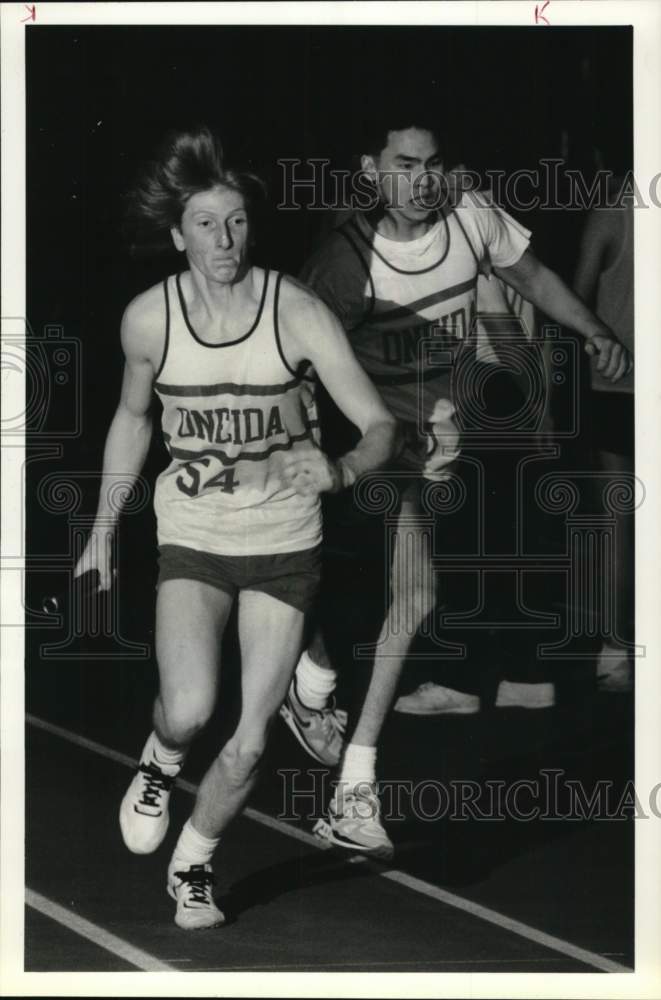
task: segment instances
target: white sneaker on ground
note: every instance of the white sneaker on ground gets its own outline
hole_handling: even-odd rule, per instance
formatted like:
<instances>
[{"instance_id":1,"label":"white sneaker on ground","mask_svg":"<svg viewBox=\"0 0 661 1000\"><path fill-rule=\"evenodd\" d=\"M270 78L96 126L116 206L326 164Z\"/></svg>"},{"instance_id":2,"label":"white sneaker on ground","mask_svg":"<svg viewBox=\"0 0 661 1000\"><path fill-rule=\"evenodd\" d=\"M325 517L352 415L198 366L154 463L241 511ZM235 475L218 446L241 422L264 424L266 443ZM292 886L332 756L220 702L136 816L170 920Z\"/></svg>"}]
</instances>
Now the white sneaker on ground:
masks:
<instances>
[{"instance_id":1,"label":"white sneaker on ground","mask_svg":"<svg viewBox=\"0 0 661 1000\"><path fill-rule=\"evenodd\" d=\"M211 864L194 864L188 865L173 857L168 869L167 891L177 904L175 923L181 928L187 930L195 930L212 928L224 924L226 919L223 913L216 905L213 898L213 888L215 881Z\"/></svg>"},{"instance_id":2,"label":"white sneaker on ground","mask_svg":"<svg viewBox=\"0 0 661 1000\"><path fill-rule=\"evenodd\" d=\"M600 692L617 693L630 693L633 688L633 668L627 652L604 642L597 661L597 688Z\"/></svg>"},{"instance_id":3,"label":"white sneaker on ground","mask_svg":"<svg viewBox=\"0 0 661 1000\"><path fill-rule=\"evenodd\" d=\"M514 707L529 709L542 709L554 706L555 702L555 685L549 682L533 683L523 683L504 680L499 685L495 704L497 708Z\"/></svg>"},{"instance_id":4,"label":"white sneaker on ground","mask_svg":"<svg viewBox=\"0 0 661 1000\"><path fill-rule=\"evenodd\" d=\"M159 765L153 759L150 737L144 749L140 765L121 803L119 815L120 827L123 839L128 849L136 854L148 854L156 850L165 837L169 822L169 799L172 786L180 769L180 765Z\"/></svg>"},{"instance_id":5,"label":"white sneaker on ground","mask_svg":"<svg viewBox=\"0 0 661 1000\"><path fill-rule=\"evenodd\" d=\"M392 858L394 851L394 846L383 827L380 816L380 803L374 786L363 782L358 786L341 791L337 787L330 805L328 822L319 819L312 831L318 836L337 846L384 860Z\"/></svg>"},{"instance_id":6,"label":"white sneaker on ground","mask_svg":"<svg viewBox=\"0 0 661 1000\"><path fill-rule=\"evenodd\" d=\"M426 682L419 686L417 690L408 695L400 697L394 705L394 711L405 714L422 715L467 714L474 714L480 710L480 700L479 696L462 692L430 682Z\"/></svg>"},{"instance_id":7,"label":"white sneaker on ground","mask_svg":"<svg viewBox=\"0 0 661 1000\"><path fill-rule=\"evenodd\" d=\"M347 720L347 713L335 707L334 699L326 706L319 710L307 708L298 697L295 676L279 713L298 741L314 759L329 766L335 766L340 760Z\"/></svg>"}]
</instances>

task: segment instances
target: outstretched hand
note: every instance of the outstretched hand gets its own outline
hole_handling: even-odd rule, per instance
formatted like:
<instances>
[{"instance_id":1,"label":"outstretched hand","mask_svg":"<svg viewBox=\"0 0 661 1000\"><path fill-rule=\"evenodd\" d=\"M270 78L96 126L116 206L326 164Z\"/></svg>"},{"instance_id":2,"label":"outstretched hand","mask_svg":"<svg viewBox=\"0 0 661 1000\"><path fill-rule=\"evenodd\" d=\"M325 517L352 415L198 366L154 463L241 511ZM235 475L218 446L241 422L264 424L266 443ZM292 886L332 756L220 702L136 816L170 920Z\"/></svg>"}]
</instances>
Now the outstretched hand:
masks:
<instances>
[{"instance_id":1,"label":"outstretched hand","mask_svg":"<svg viewBox=\"0 0 661 1000\"><path fill-rule=\"evenodd\" d=\"M97 569L99 574L99 591L109 590L112 584L114 573L112 566L112 549L113 529L94 528L85 548L74 570L74 580L89 570Z\"/></svg>"}]
</instances>

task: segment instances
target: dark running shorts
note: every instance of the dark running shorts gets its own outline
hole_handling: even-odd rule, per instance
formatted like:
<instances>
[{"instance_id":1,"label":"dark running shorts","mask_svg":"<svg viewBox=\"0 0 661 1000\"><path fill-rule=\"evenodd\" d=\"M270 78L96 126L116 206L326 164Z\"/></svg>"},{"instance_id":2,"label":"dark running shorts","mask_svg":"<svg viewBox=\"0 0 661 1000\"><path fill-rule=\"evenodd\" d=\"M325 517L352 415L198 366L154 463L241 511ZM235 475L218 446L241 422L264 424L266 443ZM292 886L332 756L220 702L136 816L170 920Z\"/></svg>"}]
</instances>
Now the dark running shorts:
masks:
<instances>
[{"instance_id":1,"label":"dark running shorts","mask_svg":"<svg viewBox=\"0 0 661 1000\"><path fill-rule=\"evenodd\" d=\"M294 552L268 555L226 556L200 551L188 547L173 545L162 545L159 550L159 568L158 587L167 580L180 579L189 579L212 585L234 598L239 591L246 590L263 592L302 612L309 610L317 595L321 573L321 546Z\"/></svg>"}]
</instances>

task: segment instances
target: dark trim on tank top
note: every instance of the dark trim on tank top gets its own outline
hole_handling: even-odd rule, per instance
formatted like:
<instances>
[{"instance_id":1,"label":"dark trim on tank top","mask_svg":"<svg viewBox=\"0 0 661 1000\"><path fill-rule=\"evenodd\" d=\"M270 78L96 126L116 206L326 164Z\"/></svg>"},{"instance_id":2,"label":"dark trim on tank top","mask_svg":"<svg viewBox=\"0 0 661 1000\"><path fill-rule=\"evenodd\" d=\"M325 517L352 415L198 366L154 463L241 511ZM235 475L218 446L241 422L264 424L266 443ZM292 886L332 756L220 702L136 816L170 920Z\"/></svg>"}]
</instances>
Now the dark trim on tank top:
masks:
<instances>
[{"instance_id":1,"label":"dark trim on tank top","mask_svg":"<svg viewBox=\"0 0 661 1000\"><path fill-rule=\"evenodd\" d=\"M353 239L346 230L352 220L350 220L342 226L338 228L337 233L343 237L354 251L359 261L367 276L370 290L370 300L368 308L365 314L358 323L346 329L348 333L358 329L371 318L375 307L376 295L374 283L369 265L363 256L359 248Z\"/></svg>"},{"instance_id":2,"label":"dark trim on tank top","mask_svg":"<svg viewBox=\"0 0 661 1000\"><path fill-rule=\"evenodd\" d=\"M176 275L176 282L181 311L186 325L189 331L197 343L203 346L211 349L222 348L236 345L246 340L256 329L261 319L265 303L270 272L268 268L265 270L263 288L259 306L254 322L247 332L234 340L215 344L204 341L195 331L189 319L181 284L181 275L186 272L181 272Z\"/></svg>"},{"instance_id":3,"label":"dark trim on tank top","mask_svg":"<svg viewBox=\"0 0 661 1000\"><path fill-rule=\"evenodd\" d=\"M167 356L169 346L170 330L170 308L168 288L169 277L165 277L163 284L165 301L165 339L163 352L161 362L154 376L154 384L155 384L164 368Z\"/></svg>"},{"instance_id":4,"label":"dark trim on tank top","mask_svg":"<svg viewBox=\"0 0 661 1000\"><path fill-rule=\"evenodd\" d=\"M232 466L244 461L253 462L263 461L276 452L291 450L298 443L308 440L313 440L313 430L320 425L315 420L300 434L292 435L285 441L275 442L262 451L256 452L241 451L234 455L230 455L225 451L219 448L208 447L198 450L184 449L171 445L171 436L166 433L163 434L163 440L172 458L182 462L195 461L205 457L218 458L224 466Z\"/></svg>"},{"instance_id":5,"label":"dark trim on tank top","mask_svg":"<svg viewBox=\"0 0 661 1000\"><path fill-rule=\"evenodd\" d=\"M312 363L308 360L302 360L297 371L291 367L284 353L281 340L278 316L278 312L280 292L280 288L283 276L283 272L278 272L276 279L273 302L273 323L276 346L281 360L287 371L295 377L297 381L301 381L316 382L316 376L307 376L301 369L309 367Z\"/></svg>"},{"instance_id":6,"label":"dark trim on tank top","mask_svg":"<svg viewBox=\"0 0 661 1000\"><path fill-rule=\"evenodd\" d=\"M445 261L449 253L451 240L450 231L447 219L444 215L441 215L445 228L447 240L447 244L443 254L439 259L428 267L417 270L406 270L395 266L377 249L374 244L370 244L367 238L357 225L354 222L353 227L360 238L365 244L369 251L373 252L387 267L397 273L405 275L420 275L428 273L441 266ZM375 230L374 231L375 235L378 235Z\"/></svg>"},{"instance_id":7,"label":"dark trim on tank top","mask_svg":"<svg viewBox=\"0 0 661 1000\"><path fill-rule=\"evenodd\" d=\"M161 394L176 397L197 397L202 398L221 394L263 396L283 395L283 394L299 385L299 379L293 379L285 383L275 384L229 383L220 383L204 385L194 384L170 384L155 382L154 387Z\"/></svg>"},{"instance_id":8,"label":"dark trim on tank top","mask_svg":"<svg viewBox=\"0 0 661 1000\"><path fill-rule=\"evenodd\" d=\"M422 298L409 303L405 306L400 306L381 312L372 319L375 324L385 324L411 315L411 312L417 311L450 299L476 288L477 274L463 282L432 293ZM426 325L426 323L421 323L420 325Z\"/></svg>"}]
</instances>

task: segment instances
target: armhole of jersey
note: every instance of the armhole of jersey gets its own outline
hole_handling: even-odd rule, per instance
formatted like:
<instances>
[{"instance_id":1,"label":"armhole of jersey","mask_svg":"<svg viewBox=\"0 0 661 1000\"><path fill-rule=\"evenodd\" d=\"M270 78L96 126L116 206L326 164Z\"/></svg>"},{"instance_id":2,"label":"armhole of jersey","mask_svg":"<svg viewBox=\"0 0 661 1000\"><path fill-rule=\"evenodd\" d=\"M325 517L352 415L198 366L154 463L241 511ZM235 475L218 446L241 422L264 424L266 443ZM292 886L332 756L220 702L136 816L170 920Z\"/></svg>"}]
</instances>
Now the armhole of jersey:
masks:
<instances>
[{"instance_id":1,"label":"armhole of jersey","mask_svg":"<svg viewBox=\"0 0 661 1000\"><path fill-rule=\"evenodd\" d=\"M296 378L301 378L300 373L293 369L289 363L284 353L281 340L278 318L279 299L280 295L280 289L283 273L279 272L276 279L273 302L273 322L276 345L280 358L288 372Z\"/></svg>"},{"instance_id":2,"label":"armhole of jersey","mask_svg":"<svg viewBox=\"0 0 661 1000\"><path fill-rule=\"evenodd\" d=\"M163 283L165 302L165 336L163 352L161 362L154 376L154 382L159 378L164 368L168 353L170 334L170 308L168 288L168 278L165 278Z\"/></svg>"},{"instance_id":3,"label":"armhole of jersey","mask_svg":"<svg viewBox=\"0 0 661 1000\"><path fill-rule=\"evenodd\" d=\"M336 232L344 238L355 253L368 280L370 291L370 302L365 314L361 317L360 321L347 330L349 333L356 329L370 318L374 310L376 296L374 284L370 269L353 238L349 234L344 227L340 227Z\"/></svg>"}]
</instances>

